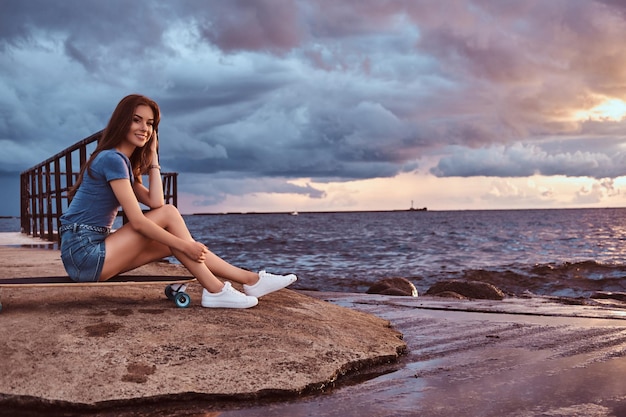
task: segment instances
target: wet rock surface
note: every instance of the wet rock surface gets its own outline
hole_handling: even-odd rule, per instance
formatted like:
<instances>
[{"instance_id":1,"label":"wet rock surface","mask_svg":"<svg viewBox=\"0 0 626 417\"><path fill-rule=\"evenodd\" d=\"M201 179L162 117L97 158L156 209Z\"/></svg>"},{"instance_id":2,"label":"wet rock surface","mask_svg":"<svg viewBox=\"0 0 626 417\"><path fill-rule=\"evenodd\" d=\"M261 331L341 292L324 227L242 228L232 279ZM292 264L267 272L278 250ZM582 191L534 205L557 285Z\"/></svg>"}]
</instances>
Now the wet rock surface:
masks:
<instances>
[{"instance_id":1,"label":"wet rock surface","mask_svg":"<svg viewBox=\"0 0 626 417\"><path fill-rule=\"evenodd\" d=\"M624 292L609 292L597 291L592 294L590 298L595 299L601 299L616 300L624 302L626 302L626 293Z\"/></svg>"}]
</instances>

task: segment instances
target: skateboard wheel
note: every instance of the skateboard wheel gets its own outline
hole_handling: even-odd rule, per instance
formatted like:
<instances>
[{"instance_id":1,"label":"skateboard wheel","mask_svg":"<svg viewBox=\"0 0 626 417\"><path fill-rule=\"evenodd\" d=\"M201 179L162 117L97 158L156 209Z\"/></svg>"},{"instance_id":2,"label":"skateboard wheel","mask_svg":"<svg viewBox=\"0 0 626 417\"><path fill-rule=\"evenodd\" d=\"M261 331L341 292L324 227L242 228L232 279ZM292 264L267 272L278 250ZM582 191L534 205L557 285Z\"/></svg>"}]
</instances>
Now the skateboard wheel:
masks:
<instances>
[{"instance_id":1,"label":"skateboard wheel","mask_svg":"<svg viewBox=\"0 0 626 417\"><path fill-rule=\"evenodd\" d=\"M178 307L183 308L187 308L190 304L191 300L188 294L184 292L182 292L174 295L174 301Z\"/></svg>"},{"instance_id":2,"label":"skateboard wheel","mask_svg":"<svg viewBox=\"0 0 626 417\"><path fill-rule=\"evenodd\" d=\"M167 285L165 289L165 293L166 297L170 300L174 300L174 292L171 285Z\"/></svg>"}]
</instances>

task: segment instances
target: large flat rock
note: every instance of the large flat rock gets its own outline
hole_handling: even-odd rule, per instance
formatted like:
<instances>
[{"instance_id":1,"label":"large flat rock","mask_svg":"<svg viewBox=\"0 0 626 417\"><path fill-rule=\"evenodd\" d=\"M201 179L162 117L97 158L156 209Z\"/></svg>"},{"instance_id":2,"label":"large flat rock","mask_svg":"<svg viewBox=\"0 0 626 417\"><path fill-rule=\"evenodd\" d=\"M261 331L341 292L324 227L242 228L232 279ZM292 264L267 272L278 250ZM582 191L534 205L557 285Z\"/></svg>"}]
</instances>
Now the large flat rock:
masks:
<instances>
[{"instance_id":1,"label":"large flat rock","mask_svg":"<svg viewBox=\"0 0 626 417\"><path fill-rule=\"evenodd\" d=\"M262 298L258 306L247 310L205 309L200 306L201 286L193 282L188 290L193 300L190 308L180 309L164 297L162 286L26 288L3 288L1 294L3 308L0 314L0 406L34 406L54 403L57 407L81 405L90 408L150 401L170 401L177 396L210 399L255 399L272 396L294 397L304 392L319 390L344 374L364 367L396 360L406 347L399 332L391 328L388 321L285 289ZM0 277L62 275L58 251L0 247ZM159 262L142 269L137 273L185 274L184 268Z\"/></svg>"}]
</instances>

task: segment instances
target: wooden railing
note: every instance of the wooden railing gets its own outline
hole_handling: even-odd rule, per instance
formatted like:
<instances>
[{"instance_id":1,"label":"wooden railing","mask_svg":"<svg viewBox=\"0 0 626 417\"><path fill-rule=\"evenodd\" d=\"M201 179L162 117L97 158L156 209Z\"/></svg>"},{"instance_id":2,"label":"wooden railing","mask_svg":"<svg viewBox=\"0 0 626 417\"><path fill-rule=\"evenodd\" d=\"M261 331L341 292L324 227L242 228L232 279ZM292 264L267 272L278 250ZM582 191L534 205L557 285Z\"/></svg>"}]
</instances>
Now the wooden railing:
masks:
<instances>
[{"instance_id":1,"label":"wooden railing","mask_svg":"<svg viewBox=\"0 0 626 417\"><path fill-rule=\"evenodd\" d=\"M22 233L52 241L59 239L57 232L60 225L60 217L69 204L68 192L77 180L81 166L87 161L88 151L93 152L102 133L102 130L90 136L35 166L21 173L20 178L20 217ZM165 202L169 204L177 205L177 173L162 173Z\"/></svg>"}]
</instances>

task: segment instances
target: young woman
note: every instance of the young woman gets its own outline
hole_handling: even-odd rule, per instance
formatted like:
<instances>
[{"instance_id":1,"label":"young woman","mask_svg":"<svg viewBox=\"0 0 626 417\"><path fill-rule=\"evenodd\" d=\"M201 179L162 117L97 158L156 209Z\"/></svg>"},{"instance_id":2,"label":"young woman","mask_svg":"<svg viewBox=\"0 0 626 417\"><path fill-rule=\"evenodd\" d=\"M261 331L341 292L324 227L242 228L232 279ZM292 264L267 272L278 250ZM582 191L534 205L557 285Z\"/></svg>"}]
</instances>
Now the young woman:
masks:
<instances>
[{"instance_id":1,"label":"young woman","mask_svg":"<svg viewBox=\"0 0 626 417\"><path fill-rule=\"evenodd\" d=\"M165 205L157 150L158 144L157 130L160 119L159 106L152 100L142 95L129 95L120 101L89 160L82 168L73 192L71 204L61 218L61 257L68 275L75 281L104 281L116 275L171 255L175 256L203 286L202 306L217 308L248 308L257 305L259 297L287 286L296 281L296 275L274 275L263 271L256 273L233 266L213 253L203 244L194 240L177 208L171 205ZM128 220L127 223L111 234L110 229L121 205ZM244 293L238 291L228 282L222 283L216 276L243 284ZM149 176L148 188L142 182L142 173ZM144 214L139 203L152 209Z\"/></svg>"}]
</instances>

